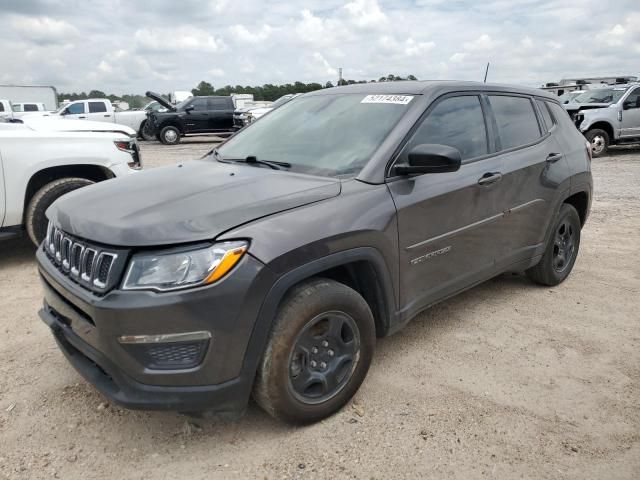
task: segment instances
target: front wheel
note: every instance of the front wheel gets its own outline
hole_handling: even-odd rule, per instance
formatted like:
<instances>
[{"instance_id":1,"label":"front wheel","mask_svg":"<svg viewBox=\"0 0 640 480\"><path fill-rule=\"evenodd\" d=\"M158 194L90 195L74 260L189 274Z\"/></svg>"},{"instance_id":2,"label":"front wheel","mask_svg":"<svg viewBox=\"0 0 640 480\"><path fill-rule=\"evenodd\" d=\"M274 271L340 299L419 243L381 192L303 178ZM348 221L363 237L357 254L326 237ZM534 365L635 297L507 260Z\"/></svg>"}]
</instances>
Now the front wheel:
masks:
<instances>
[{"instance_id":1,"label":"front wheel","mask_svg":"<svg viewBox=\"0 0 640 480\"><path fill-rule=\"evenodd\" d=\"M47 225L47 219L45 213L49 206L56 200L63 195L79 188L93 184L94 182L90 180L82 178L63 178L49 183L45 185L35 193L29 202L25 214L25 224L29 237L36 246L40 244L44 239L46 235Z\"/></svg>"},{"instance_id":2,"label":"front wheel","mask_svg":"<svg viewBox=\"0 0 640 480\"><path fill-rule=\"evenodd\" d=\"M609 134L605 131L601 129L593 129L587 131L585 135L590 144L593 158L596 158L605 155L607 151L610 144L610 139Z\"/></svg>"},{"instance_id":3,"label":"front wheel","mask_svg":"<svg viewBox=\"0 0 640 480\"><path fill-rule=\"evenodd\" d=\"M581 224L579 216L575 208L571 205L564 203L561 208L558 216L553 226L553 232L549 239L543 256L538 264L525 272L529 278L537 283L548 286L553 286L557 285L566 279L570 273L576 260L579 250L581 234Z\"/></svg>"},{"instance_id":4,"label":"front wheel","mask_svg":"<svg viewBox=\"0 0 640 480\"><path fill-rule=\"evenodd\" d=\"M152 141L156 139L156 135L153 130L150 126L149 122L145 120L141 125L140 127L139 134L142 139L146 141Z\"/></svg>"},{"instance_id":5,"label":"front wheel","mask_svg":"<svg viewBox=\"0 0 640 480\"><path fill-rule=\"evenodd\" d=\"M171 126L167 126L162 129L160 133L160 140L163 144L168 145L174 145L180 143L180 132L177 127Z\"/></svg>"},{"instance_id":6,"label":"front wheel","mask_svg":"<svg viewBox=\"0 0 640 480\"><path fill-rule=\"evenodd\" d=\"M253 394L256 401L265 411L276 418L292 423L300 424L318 421L335 413L351 399L365 378L371 362L375 344L375 328L373 316L367 303L356 291L340 283L326 279L315 279L296 286L287 296L279 309L262 362L259 368Z\"/></svg>"}]
</instances>

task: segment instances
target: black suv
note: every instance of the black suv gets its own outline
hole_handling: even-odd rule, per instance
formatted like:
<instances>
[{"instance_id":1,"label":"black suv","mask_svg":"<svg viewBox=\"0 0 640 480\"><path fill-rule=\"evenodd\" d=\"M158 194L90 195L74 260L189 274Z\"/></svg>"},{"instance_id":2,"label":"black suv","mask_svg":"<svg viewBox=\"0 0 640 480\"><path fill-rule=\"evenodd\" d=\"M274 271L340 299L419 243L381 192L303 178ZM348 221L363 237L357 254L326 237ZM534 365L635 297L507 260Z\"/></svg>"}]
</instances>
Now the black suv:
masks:
<instances>
[{"instance_id":1,"label":"black suv","mask_svg":"<svg viewBox=\"0 0 640 480\"><path fill-rule=\"evenodd\" d=\"M37 254L46 296L41 318L50 326L62 351L80 373L113 401L131 408L243 412L250 395L272 416L298 423L317 421L337 411L353 396L366 376L377 340L398 330L425 308L506 271L525 271L532 280L543 285L557 285L569 275L578 254L581 230L588 216L592 195L589 147L557 100L539 90L473 83L440 81L379 83L326 89L303 95L241 131L204 158L90 186L62 197L47 211L50 222L47 237Z\"/></svg>"},{"instance_id":2,"label":"black suv","mask_svg":"<svg viewBox=\"0 0 640 480\"><path fill-rule=\"evenodd\" d=\"M155 111L147 111L147 119L144 132L148 135L155 135L158 140L165 144L170 145L179 143L182 136L193 134L214 133L222 135L230 135L239 129L234 126L234 120L233 116L235 107L231 96L205 96L191 97L174 106L160 95L153 92L146 92L146 96L155 100L168 110L163 112Z\"/></svg>"}]
</instances>

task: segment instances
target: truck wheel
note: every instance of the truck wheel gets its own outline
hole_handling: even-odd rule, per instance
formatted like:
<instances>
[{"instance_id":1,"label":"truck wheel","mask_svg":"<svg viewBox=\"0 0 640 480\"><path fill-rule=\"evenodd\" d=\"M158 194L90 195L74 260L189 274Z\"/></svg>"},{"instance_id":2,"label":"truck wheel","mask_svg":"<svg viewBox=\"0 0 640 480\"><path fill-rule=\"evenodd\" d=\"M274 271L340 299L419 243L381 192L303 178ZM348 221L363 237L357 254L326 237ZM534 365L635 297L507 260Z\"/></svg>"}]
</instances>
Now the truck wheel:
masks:
<instances>
[{"instance_id":1,"label":"truck wheel","mask_svg":"<svg viewBox=\"0 0 640 480\"><path fill-rule=\"evenodd\" d=\"M155 139L156 137L155 133L153 131L150 127L148 121L145 121L141 124L139 134L142 139L146 141L151 141Z\"/></svg>"},{"instance_id":2,"label":"truck wheel","mask_svg":"<svg viewBox=\"0 0 640 480\"><path fill-rule=\"evenodd\" d=\"M167 126L162 129L160 133L160 140L163 144L168 145L174 145L180 143L180 131L176 127L172 126Z\"/></svg>"},{"instance_id":3,"label":"truck wheel","mask_svg":"<svg viewBox=\"0 0 640 480\"><path fill-rule=\"evenodd\" d=\"M578 255L581 233L581 224L579 216L575 208L568 204L563 204L553 227L553 231L542 258L538 264L526 271L527 276L533 281L542 285L551 286L557 285L566 279L571 271Z\"/></svg>"},{"instance_id":4,"label":"truck wheel","mask_svg":"<svg viewBox=\"0 0 640 480\"><path fill-rule=\"evenodd\" d=\"M593 159L605 155L608 149L610 143L610 139L608 133L601 129L593 129L587 131L585 135L591 146Z\"/></svg>"},{"instance_id":5,"label":"truck wheel","mask_svg":"<svg viewBox=\"0 0 640 480\"><path fill-rule=\"evenodd\" d=\"M292 423L300 424L318 421L336 412L350 400L362 383L370 366L375 344L375 328L373 316L367 303L356 291L336 281L325 279L315 279L298 285L288 294L279 308L261 364L258 369L253 395L257 403L268 413L274 417Z\"/></svg>"},{"instance_id":6,"label":"truck wheel","mask_svg":"<svg viewBox=\"0 0 640 480\"><path fill-rule=\"evenodd\" d=\"M47 184L37 191L29 201L25 214L25 224L29 237L36 246L40 244L44 239L46 235L47 225L47 219L44 213L50 205L56 200L63 195L79 188L93 184L93 181L82 178L63 178Z\"/></svg>"}]
</instances>

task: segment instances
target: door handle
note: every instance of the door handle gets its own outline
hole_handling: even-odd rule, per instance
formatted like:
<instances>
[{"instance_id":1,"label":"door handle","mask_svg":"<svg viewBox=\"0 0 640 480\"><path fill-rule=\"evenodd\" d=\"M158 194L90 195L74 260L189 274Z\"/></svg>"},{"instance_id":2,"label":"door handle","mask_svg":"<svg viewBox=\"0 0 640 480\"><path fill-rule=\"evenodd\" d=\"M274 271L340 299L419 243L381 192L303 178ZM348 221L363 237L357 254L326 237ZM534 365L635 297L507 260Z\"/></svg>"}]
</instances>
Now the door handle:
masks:
<instances>
[{"instance_id":1,"label":"door handle","mask_svg":"<svg viewBox=\"0 0 640 480\"><path fill-rule=\"evenodd\" d=\"M112 115L108 114L105 114L104 117L109 117Z\"/></svg>"},{"instance_id":2,"label":"door handle","mask_svg":"<svg viewBox=\"0 0 640 480\"><path fill-rule=\"evenodd\" d=\"M478 181L478 185L485 186L493 184L499 182L502 178L502 174L499 172L488 172L483 175Z\"/></svg>"},{"instance_id":3,"label":"door handle","mask_svg":"<svg viewBox=\"0 0 640 480\"><path fill-rule=\"evenodd\" d=\"M85 119L86 117L84 116L80 116L77 118L81 119Z\"/></svg>"},{"instance_id":4,"label":"door handle","mask_svg":"<svg viewBox=\"0 0 640 480\"><path fill-rule=\"evenodd\" d=\"M560 153L550 153L546 158L546 162L550 163L554 163L562 158L562 154Z\"/></svg>"}]
</instances>

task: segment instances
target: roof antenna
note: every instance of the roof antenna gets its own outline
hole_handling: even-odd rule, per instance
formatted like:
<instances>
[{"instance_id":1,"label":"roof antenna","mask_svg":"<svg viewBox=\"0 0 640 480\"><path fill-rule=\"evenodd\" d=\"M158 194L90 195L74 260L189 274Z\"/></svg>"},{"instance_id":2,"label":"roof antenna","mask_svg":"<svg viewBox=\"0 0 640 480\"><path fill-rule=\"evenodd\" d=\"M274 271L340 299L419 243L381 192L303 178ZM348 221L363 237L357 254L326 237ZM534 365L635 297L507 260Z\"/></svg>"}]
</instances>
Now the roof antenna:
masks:
<instances>
[{"instance_id":1,"label":"roof antenna","mask_svg":"<svg viewBox=\"0 0 640 480\"><path fill-rule=\"evenodd\" d=\"M486 83L487 79L488 72L490 63L488 61L486 68L484 78L484 83Z\"/></svg>"}]
</instances>

